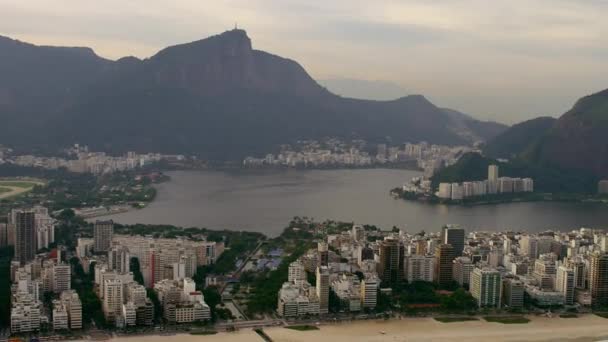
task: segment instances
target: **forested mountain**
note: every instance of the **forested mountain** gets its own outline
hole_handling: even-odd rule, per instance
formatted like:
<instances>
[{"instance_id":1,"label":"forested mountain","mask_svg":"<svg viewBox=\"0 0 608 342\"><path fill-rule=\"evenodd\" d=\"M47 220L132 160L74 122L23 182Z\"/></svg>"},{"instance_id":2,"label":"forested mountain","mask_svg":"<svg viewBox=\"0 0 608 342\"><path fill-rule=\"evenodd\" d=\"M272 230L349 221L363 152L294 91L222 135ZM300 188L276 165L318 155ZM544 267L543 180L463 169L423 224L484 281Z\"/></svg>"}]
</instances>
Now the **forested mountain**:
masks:
<instances>
[{"instance_id":1,"label":"forested mountain","mask_svg":"<svg viewBox=\"0 0 608 342\"><path fill-rule=\"evenodd\" d=\"M62 147L76 142L109 152L123 152L128 150L194 154L211 159L237 159L249 154L266 153L281 144L303 139L328 137L360 138L373 142L427 141L432 143L452 145L469 143L476 139L490 138L504 130L506 126L469 119L458 120L420 95L407 96L391 101L376 101L345 98L333 94L317 83L297 62L254 49L245 30L232 30L210 38L166 48L144 61L130 56L113 62L99 57L90 49L35 46L6 38L0 38L0 95L1 143L19 147L43 149Z\"/></svg>"}]
</instances>

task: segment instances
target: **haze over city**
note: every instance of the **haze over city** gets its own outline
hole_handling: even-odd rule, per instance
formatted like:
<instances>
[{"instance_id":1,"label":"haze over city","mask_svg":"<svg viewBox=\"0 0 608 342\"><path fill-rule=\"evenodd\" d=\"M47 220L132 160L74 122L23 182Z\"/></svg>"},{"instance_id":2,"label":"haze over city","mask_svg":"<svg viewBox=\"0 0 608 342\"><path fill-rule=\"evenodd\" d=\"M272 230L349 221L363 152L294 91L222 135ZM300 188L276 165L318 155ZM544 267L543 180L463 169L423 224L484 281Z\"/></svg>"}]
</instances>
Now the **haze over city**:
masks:
<instances>
[{"instance_id":1,"label":"haze over city","mask_svg":"<svg viewBox=\"0 0 608 342\"><path fill-rule=\"evenodd\" d=\"M145 342L159 340L238 342L243 341L501 341L597 341L608 336L608 52L606 45L608 0L434 0L307 0L132 0L128 1L0 0L0 279L0 342L77 341Z\"/></svg>"},{"instance_id":2,"label":"haze over city","mask_svg":"<svg viewBox=\"0 0 608 342\"><path fill-rule=\"evenodd\" d=\"M367 98L382 99L402 94L423 94L436 104L460 110L481 119L489 119L510 124L541 115L559 116L571 107L575 100L602 88L608 75L608 52L603 39L608 31L608 24L604 17L608 4L602 1L488 1L473 0L451 1L354 1L350 0L324 1L193 1L120 1L86 2L71 0L49 1L39 0L20 2L0 0L0 34L37 44L92 47L100 56L112 59L133 55L142 58L149 57L165 46L201 39L238 25L247 30L254 41L254 48L271 52L297 60L319 81L341 95L358 96L357 87L367 89ZM380 81L381 85L352 82L352 87L331 87L336 83L322 81L339 79Z\"/></svg>"}]
</instances>

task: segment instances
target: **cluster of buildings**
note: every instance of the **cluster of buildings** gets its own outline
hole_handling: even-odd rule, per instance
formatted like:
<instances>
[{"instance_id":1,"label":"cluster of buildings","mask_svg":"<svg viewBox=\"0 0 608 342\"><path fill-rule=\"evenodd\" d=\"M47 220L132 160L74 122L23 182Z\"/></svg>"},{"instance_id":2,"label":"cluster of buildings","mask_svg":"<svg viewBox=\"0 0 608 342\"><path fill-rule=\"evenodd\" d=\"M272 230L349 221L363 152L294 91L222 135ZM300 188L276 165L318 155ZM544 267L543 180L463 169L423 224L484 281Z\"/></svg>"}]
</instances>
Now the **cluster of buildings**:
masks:
<instances>
[{"instance_id":1,"label":"cluster of buildings","mask_svg":"<svg viewBox=\"0 0 608 342\"><path fill-rule=\"evenodd\" d=\"M272 166L291 167L355 166L360 167L395 163L414 162L430 176L437 170L445 166L455 163L461 154L472 151L470 147L460 146L456 147L433 145L423 142L416 144L409 143L399 146L388 146L384 144L378 144L374 153L370 153L364 142L356 141L347 145L336 139L330 139L322 144L316 141L304 141L295 149L284 147L279 154L267 154L264 158L246 157L242 165L250 167Z\"/></svg>"},{"instance_id":2,"label":"cluster of buildings","mask_svg":"<svg viewBox=\"0 0 608 342\"><path fill-rule=\"evenodd\" d=\"M31 155L7 156L0 158L0 164L9 163L21 166L32 167L38 167L46 169L57 169L64 168L71 172L78 173L84 173L103 174L135 169L162 160L173 160L178 161L186 159L181 155L163 155L156 153L140 154L133 152L128 152L126 155L118 157L110 156L103 152L97 152L89 151L89 147L76 144L70 149L65 151L72 157L68 159L57 157L44 157Z\"/></svg>"},{"instance_id":3,"label":"cluster of buildings","mask_svg":"<svg viewBox=\"0 0 608 342\"><path fill-rule=\"evenodd\" d=\"M456 278L469 279L470 293L478 300L480 307L522 307L524 295L536 306L565 306L576 305L587 306L592 305L603 306L608 303L608 236L603 232L584 228L569 233L549 232L535 235L523 233L470 233L462 257L454 260L454 274ZM465 271L459 273L455 270L465 270L470 263L475 266L468 276Z\"/></svg>"},{"instance_id":4,"label":"cluster of buildings","mask_svg":"<svg viewBox=\"0 0 608 342\"><path fill-rule=\"evenodd\" d=\"M147 289L154 289L161 303L164 319L170 323L192 323L210 319L210 308L205 302L202 292L197 290L192 278L196 273L197 267L213 264L224 250L224 242L195 241L181 238L171 239L132 235L115 235L112 221L97 221L94 225L93 239L78 238L76 253L84 270L89 270L91 263L95 263L93 270L97 293L102 303L105 320L120 327L139 325L151 325L154 315L154 307L147 295ZM140 272L143 278L143 284L136 282L131 265L133 258L137 259Z\"/></svg>"},{"instance_id":5,"label":"cluster of buildings","mask_svg":"<svg viewBox=\"0 0 608 342\"><path fill-rule=\"evenodd\" d=\"M8 216L7 223L0 223L0 247L14 246L15 254L10 268L11 294L11 304L10 325L12 333L26 333L39 330L41 326L52 323L52 327L57 330L68 329L80 329L82 325L82 307L78 294L71 289L71 266L63 262L61 250L55 249L49 252L38 252L49 248L54 242L54 220L50 217L46 208L37 206L31 209L13 209ZM44 293L53 293L58 299L54 300L51 308L46 308L43 304Z\"/></svg>"},{"instance_id":6,"label":"cluster of buildings","mask_svg":"<svg viewBox=\"0 0 608 342\"><path fill-rule=\"evenodd\" d=\"M94 272L94 291L101 301L103 314L106 322L121 327L153 324L155 308L148 295L149 288L155 291L161 303L164 319L170 323L188 323L208 320L211 316L210 308L205 302L202 292L197 290L192 278L196 272L197 267L213 264L224 250L223 242L197 241L182 239L168 239L138 236L115 235L113 221L99 221L94 224L93 238L79 238L77 242L76 255L85 273ZM30 209L15 209L10 212L6 223L0 224L0 247L15 246L15 255L11 264L12 306L10 318L12 333L26 333L38 331L45 325L55 330L80 329L83 325L83 309L78 293L72 289L72 265L66 262L61 247L46 251L54 241L53 229L55 223L43 206ZM143 277L143 284L138 282L132 269L133 257L139 261L139 270ZM50 293L53 299L50 306L44 306L44 300Z\"/></svg>"},{"instance_id":7,"label":"cluster of buildings","mask_svg":"<svg viewBox=\"0 0 608 342\"><path fill-rule=\"evenodd\" d=\"M468 290L480 308L522 308L526 299L532 305L539 307L562 306L608 306L608 236L605 232L584 228L566 233L548 231L540 234L505 232L474 232L467 234L463 228L451 225L443 227L440 233L411 235L401 231L397 233L366 231L356 224L350 231L328 236L326 241L319 242L317 249L309 252L290 265L288 280L280 290L277 311L281 316L291 318L328 313L328 291L333 291L340 300L342 311L356 312L375 307L378 293L402 282L426 281L444 285L456 283ZM307 283L308 275L316 275L316 284ZM368 242L365 236L375 234L374 242Z\"/></svg>"},{"instance_id":8,"label":"cluster of buildings","mask_svg":"<svg viewBox=\"0 0 608 342\"><path fill-rule=\"evenodd\" d=\"M366 240L364 228L359 225L354 225L352 231L339 235L329 235L326 241L319 242L317 248L309 251L289 266L288 281L284 283L279 293L277 311L282 316L288 318L296 318L311 315L323 315L329 313L329 295L332 290L339 300L340 311L354 313L372 310L376 307L381 280L378 275L376 263L373 259L373 251L366 246ZM308 274L314 274L315 283L311 285L308 281ZM335 252L339 249L340 253Z\"/></svg>"},{"instance_id":9,"label":"cluster of buildings","mask_svg":"<svg viewBox=\"0 0 608 342\"><path fill-rule=\"evenodd\" d=\"M521 233L473 233L469 236L461 257L453 259L453 278L462 285L468 286L481 307L522 307L525 294L535 306L543 306L582 305L605 305L608 301L608 237L605 233L583 228L569 233L549 232L536 235Z\"/></svg>"},{"instance_id":10,"label":"cluster of buildings","mask_svg":"<svg viewBox=\"0 0 608 342\"><path fill-rule=\"evenodd\" d=\"M460 200L468 198L488 195L530 192L534 192L534 181L530 178L521 178L499 177L499 167L496 165L490 165L488 168L488 179L481 181L471 181L460 183L440 183L438 191L435 195L441 199Z\"/></svg>"}]
</instances>

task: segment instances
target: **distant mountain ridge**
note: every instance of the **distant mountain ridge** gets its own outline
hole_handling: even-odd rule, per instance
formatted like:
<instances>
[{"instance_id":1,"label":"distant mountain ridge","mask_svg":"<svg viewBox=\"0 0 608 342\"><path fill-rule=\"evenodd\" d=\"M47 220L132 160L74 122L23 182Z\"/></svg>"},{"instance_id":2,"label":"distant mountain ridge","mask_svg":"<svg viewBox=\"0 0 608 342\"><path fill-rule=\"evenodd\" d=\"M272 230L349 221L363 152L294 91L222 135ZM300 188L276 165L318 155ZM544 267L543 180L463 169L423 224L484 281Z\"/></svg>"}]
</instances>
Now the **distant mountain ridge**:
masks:
<instances>
[{"instance_id":1,"label":"distant mountain ridge","mask_svg":"<svg viewBox=\"0 0 608 342\"><path fill-rule=\"evenodd\" d=\"M529 161L562 168L584 170L588 170L598 177L608 178L608 89L585 97L577 101L573 108L560 117L542 137L538 143L530 148L522 157Z\"/></svg>"},{"instance_id":2,"label":"distant mountain ridge","mask_svg":"<svg viewBox=\"0 0 608 342\"><path fill-rule=\"evenodd\" d=\"M0 128L1 142L31 148L52 148L77 142L110 152L123 152L127 150L190 153L212 159L237 159L249 154L267 153L280 144L300 139L329 137L362 138L372 142L428 141L432 143L452 145L469 143L476 139L488 139L507 128L503 125L468 119L456 119L420 95L412 95L389 101L369 101L336 96L320 85L295 61L253 49L251 41L244 30L232 30L206 39L165 48L152 57L142 60L132 57L111 61L99 57L89 48L42 47L0 37L0 75L9 75L0 79L0 121L7 123Z\"/></svg>"},{"instance_id":3,"label":"distant mountain ridge","mask_svg":"<svg viewBox=\"0 0 608 342\"><path fill-rule=\"evenodd\" d=\"M514 125L505 131L491 139L483 148L484 155L494 158L505 158L507 159L516 158L531 148L541 140L546 132L554 125L557 119L550 117L539 117Z\"/></svg>"},{"instance_id":4,"label":"distant mountain ridge","mask_svg":"<svg viewBox=\"0 0 608 342\"><path fill-rule=\"evenodd\" d=\"M440 171L434 178L435 183L442 181L462 180L472 175L480 175L490 163L495 163L495 158L505 158L511 160L500 167L507 172L502 174L521 177L532 177L535 182L535 188L539 191L558 193L577 193L596 194L599 180L608 178L608 89L579 99L573 108L557 119L549 117L541 117L516 124L488 141L483 147L484 156L471 156L461 159L454 165Z\"/></svg>"}]
</instances>

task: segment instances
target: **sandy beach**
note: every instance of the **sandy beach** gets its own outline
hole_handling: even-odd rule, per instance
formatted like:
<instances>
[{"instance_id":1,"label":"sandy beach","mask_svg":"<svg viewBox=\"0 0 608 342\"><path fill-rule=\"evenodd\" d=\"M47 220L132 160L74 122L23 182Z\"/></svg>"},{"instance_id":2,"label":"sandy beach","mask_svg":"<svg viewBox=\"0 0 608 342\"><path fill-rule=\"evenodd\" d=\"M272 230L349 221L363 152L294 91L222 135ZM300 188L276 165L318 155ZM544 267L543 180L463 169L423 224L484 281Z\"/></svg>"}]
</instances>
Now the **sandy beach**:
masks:
<instances>
[{"instance_id":1,"label":"sandy beach","mask_svg":"<svg viewBox=\"0 0 608 342\"><path fill-rule=\"evenodd\" d=\"M317 342L328 341L332 342L383 341L456 341L461 342L467 339L471 341L597 341L608 339L608 320L594 315L588 315L577 318L557 318L531 317L531 322L526 324L511 324L489 323L482 320L465 322L443 323L438 322L431 318L409 318L400 320L378 321L364 321L335 325L325 325L314 331L298 331L282 328L269 328L264 331L276 342L298 342L313 341ZM243 330L235 333L221 333L210 336L177 335L173 336L151 336L115 339L124 342L141 342L148 341L157 342L170 340L184 342L207 341L233 342L250 341L263 341L253 330Z\"/></svg>"}]
</instances>

